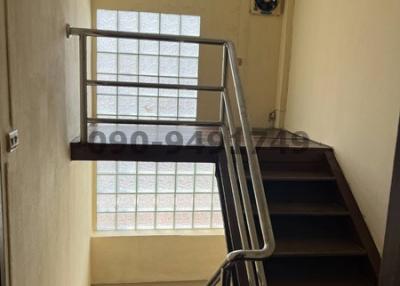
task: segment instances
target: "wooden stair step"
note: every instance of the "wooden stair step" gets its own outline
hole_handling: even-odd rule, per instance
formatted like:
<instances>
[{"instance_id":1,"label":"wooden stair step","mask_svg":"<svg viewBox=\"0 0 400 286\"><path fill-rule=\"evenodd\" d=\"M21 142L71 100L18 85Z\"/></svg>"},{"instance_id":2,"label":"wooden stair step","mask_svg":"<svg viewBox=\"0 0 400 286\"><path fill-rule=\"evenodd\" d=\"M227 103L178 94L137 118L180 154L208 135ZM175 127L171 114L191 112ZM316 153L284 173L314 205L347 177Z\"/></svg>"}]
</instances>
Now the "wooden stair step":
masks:
<instances>
[{"instance_id":1,"label":"wooden stair step","mask_svg":"<svg viewBox=\"0 0 400 286\"><path fill-rule=\"evenodd\" d=\"M349 240L338 238L329 239L329 238L310 239L310 238L305 239L293 238L277 238L276 243L276 250L273 256L307 256L311 257L330 256L364 256L367 254L365 249L361 246L355 242Z\"/></svg>"},{"instance_id":2,"label":"wooden stair step","mask_svg":"<svg viewBox=\"0 0 400 286\"><path fill-rule=\"evenodd\" d=\"M264 262L266 269L268 286L346 286L372 286L376 285L375 278L371 276L367 268L365 267L368 260L367 256L334 256L306 257L293 257L284 256L280 257L272 257Z\"/></svg>"},{"instance_id":3,"label":"wooden stair step","mask_svg":"<svg viewBox=\"0 0 400 286\"><path fill-rule=\"evenodd\" d=\"M324 279L271 279L268 284L270 286L373 286L374 284L363 277L357 277L359 278L346 279L348 278L336 279L330 279L332 280Z\"/></svg>"},{"instance_id":4,"label":"wooden stair step","mask_svg":"<svg viewBox=\"0 0 400 286\"><path fill-rule=\"evenodd\" d=\"M345 209L345 207L337 203L329 203L321 202L317 203L299 202L275 202L271 201L270 204L270 215L283 215L292 216L296 215L319 216L346 216L350 213Z\"/></svg>"},{"instance_id":5,"label":"wooden stair step","mask_svg":"<svg viewBox=\"0 0 400 286\"><path fill-rule=\"evenodd\" d=\"M335 181L336 179L334 176L328 173L321 172L291 171L272 171L262 171L262 179L265 181ZM247 178L251 180L250 174L247 174Z\"/></svg>"}]
</instances>

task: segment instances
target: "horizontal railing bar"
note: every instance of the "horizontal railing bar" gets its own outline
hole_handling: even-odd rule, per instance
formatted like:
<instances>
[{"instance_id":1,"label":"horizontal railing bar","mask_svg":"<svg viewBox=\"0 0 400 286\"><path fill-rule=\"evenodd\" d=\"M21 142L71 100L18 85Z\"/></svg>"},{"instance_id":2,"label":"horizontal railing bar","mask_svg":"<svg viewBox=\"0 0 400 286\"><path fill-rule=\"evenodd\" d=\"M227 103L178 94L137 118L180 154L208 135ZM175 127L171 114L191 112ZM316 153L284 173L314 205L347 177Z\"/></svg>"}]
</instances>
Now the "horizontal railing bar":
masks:
<instances>
[{"instance_id":1,"label":"horizontal railing bar","mask_svg":"<svg viewBox=\"0 0 400 286\"><path fill-rule=\"evenodd\" d=\"M162 120L152 120L130 119L120 119L100 118L88 118L87 121L89 123L93 123L116 124L120 124L151 125L169 125L192 126L197 126L208 127L206 126L214 127L218 127L222 126L222 123L218 121L194 121Z\"/></svg>"},{"instance_id":2,"label":"horizontal railing bar","mask_svg":"<svg viewBox=\"0 0 400 286\"><path fill-rule=\"evenodd\" d=\"M119 55L138 56L159 56L163 58L171 58L176 59L177 57L187 59L199 59L199 56L195 56L179 55L180 56L175 55L161 54L160 55L152 53L140 52L132 53L134 52L119 52L121 51L115 52L97 50L97 54ZM177 77L176 75L175 78Z\"/></svg>"},{"instance_id":3,"label":"horizontal railing bar","mask_svg":"<svg viewBox=\"0 0 400 286\"><path fill-rule=\"evenodd\" d=\"M115 81L93 80L87 80L87 85L92 86L102 86L125 87L147 88L168 89L191 90L200 91L221 92L225 89L223 87L213 86L190 85L172 84L145 83Z\"/></svg>"},{"instance_id":4,"label":"horizontal railing bar","mask_svg":"<svg viewBox=\"0 0 400 286\"><path fill-rule=\"evenodd\" d=\"M77 28L71 27L67 24L67 36L74 35L79 35L95 37L109 37L118 38L139 39L150 40L165 41L176 42L193 43L211 45L223 45L227 42L225 40L204 38L199 37L185 36L167 35L153 34L141 33L127 32L117 31L101 30L82 28Z\"/></svg>"}]
</instances>

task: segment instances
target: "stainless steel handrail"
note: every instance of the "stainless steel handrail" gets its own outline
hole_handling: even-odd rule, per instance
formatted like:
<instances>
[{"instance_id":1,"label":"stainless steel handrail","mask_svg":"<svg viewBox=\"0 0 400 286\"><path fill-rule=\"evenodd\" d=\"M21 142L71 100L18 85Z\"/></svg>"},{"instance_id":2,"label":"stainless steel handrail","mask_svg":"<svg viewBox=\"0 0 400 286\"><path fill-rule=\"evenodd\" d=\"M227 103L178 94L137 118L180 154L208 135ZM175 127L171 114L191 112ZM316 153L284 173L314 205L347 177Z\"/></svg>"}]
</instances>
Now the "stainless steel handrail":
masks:
<instances>
[{"instance_id":1,"label":"stainless steel handrail","mask_svg":"<svg viewBox=\"0 0 400 286\"><path fill-rule=\"evenodd\" d=\"M238 67L236 61L237 58L234 43L227 41L225 47L227 50L229 64L233 81L237 104L242 130L242 135L244 140L248 161L251 179L255 196L257 211L259 217L262 236L264 244L262 248L247 250L237 250L230 252L218 270L207 283L207 286L214 286L221 280L221 272L230 267L239 260L246 260L261 261L271 256L275 249L275 240L272 227L268 205L266 199L261 172L256 150L253 141L250 130L245 102ZM232 131L230 134L234 143L237 131ZM226 147L225 150L228 157L232 149ZM235 150L237 159L241 159L238 155L241 151ZM226 108L226 113L232 113L231 109ZM265 279L259 283L266 283Z\"/></svg>"},{"instance_id":2,"label":"stainless steel handrail","mask_svg":"<svg viewBox=\"0 0 400 286\"><path fill-rule=\"evenodd\" d=\"M254 265L256 266L258 285L265 286L266 282L263 264L258 262L272 255L275 248L275 242L258 159L255 147L252 138L239 73L235 48L232 42L223 40L194 37L124 32L77 28L73 28L67 25L67 38L74 34L80 37L80 64L81 142L86 143L88 138L87 129L88 123L142 124L171 125L220 126L228 164L228 168L242 245L242 249L228 253L223 263L208 282L207 286L214 286L225 276L231 279L232 275L223 275L229 272L232 265L239 261L246 261L248 279L251 286L256 285L254 274ZM222 46L224 50L223 55L221 86L210 86L165 84L88 80L87 75L87 37L107 37L193 43ZM220 117L219 121L176 121L172 120L166 121L134 120L89 118L87 112L87 86L110 86L139 87L171 89L183 89L216 92L220 92L221 100ZM253 215L253 209L250 201L240 144L234 122L234 114L227 88L227 71L229 67L233 82L236 105L239 116L243 139L246 151L250 173L260 224L263 241L263 247L259 246ZM247 226L244 221L246 217Z\"/></svg>"}]
</instances>

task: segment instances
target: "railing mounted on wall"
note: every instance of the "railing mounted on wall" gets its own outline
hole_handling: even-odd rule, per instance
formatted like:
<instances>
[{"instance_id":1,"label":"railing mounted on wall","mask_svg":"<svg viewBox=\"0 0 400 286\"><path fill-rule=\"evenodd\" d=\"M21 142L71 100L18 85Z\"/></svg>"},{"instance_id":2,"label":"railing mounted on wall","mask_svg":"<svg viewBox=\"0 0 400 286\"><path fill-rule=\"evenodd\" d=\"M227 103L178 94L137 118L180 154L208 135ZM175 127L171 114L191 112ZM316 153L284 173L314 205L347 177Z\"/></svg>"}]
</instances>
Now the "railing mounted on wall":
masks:
<instances>
[{"instance_id":1,"label":"railing mounted on wall","mask_svg":"<svg viewBox=\"0 0 400 286\"><path fill-rule=\"evenodd\" d=\"M224 285L230 285L232 277L232 267L239 261L246 261L247 277L250 285L262 285L266 285L265 273L262 261L272 255L275 248L275 242L258 159L255 147L252 138L236 59L236 53L233 43L223 40L194 37L124 32L77 28L73 28L67 25L67 37L74 35L79 37L80 63L80 137L81 143L88 143L88 124L93 123L128 124L175 125L204 126L219 126L223 137L223 142L228 164L228 168L235 208L243 249L229 252L222 264L208 282L208 286L216 285L220 282ZM88 37L102 37L136 39L200 44L221 46L223 50L222 71L221 86L184 85L174 84L156 84L114 81L101 81L88 79L87 72L87 43ZM220 112L218 121L193 121L122 119L109 119L88 117L88 95L87 90L88 86L105 86L174 89L220 92ZM252 186L254 191L263 242L261 247L257 237L254 219L254 211L249 196L246 175L241 151L240 138L239 134L240 130L244 143L248 160ZM235 125L234 111L228 91L228 73L230 71L234 89L235 109L240 120L239 130Z\"/></svg>"}]
</instances>

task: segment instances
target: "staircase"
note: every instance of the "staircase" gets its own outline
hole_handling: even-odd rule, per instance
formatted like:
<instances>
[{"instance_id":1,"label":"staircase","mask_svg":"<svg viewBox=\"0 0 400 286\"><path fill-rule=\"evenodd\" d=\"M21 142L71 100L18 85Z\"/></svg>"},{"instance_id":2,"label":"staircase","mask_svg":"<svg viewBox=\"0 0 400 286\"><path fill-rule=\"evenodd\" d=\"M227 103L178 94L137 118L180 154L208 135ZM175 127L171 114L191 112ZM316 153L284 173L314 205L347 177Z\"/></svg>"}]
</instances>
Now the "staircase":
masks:
<instances>
[{"instance_id":1,"label":"staircase","mask_svg":"<svg viewBox=\"0 0 400 286\"><path fill-rule=\"evenodd\" d=\"M268 286L315 286L368 286L377 285L376 277L379 270L379 255L339 166L336 161L332 149L322 146L318 148L299 149L287 147L272 148L268 147L257 148L265 190L270 210L271 219L276 241L276 248L274 254L263 262L267 279ZM221 194L222 198L229 250L233 250L240 245L235 244L238 239L235 219L230 215L233 211L231 195L226 192L230 187L226 185L220 188L225 191ZM248 285L243 263L236 265L234 276L235 285ZM224 166L219 164L219 178L224 175ZM259 236L258 216L254 215ZM254 195L250 188L250 196L254 203ZM225 184L223 179L220 184Z\"/></svg>"},{"instance_id":2,"label":"staircase","mask_svg":"<svg viewBox=\"0 0 400 286\"><path fill-rule=\"evenodd\" d=\"M288 133L283 132L285 144L274 144L275 138L269 138L261 144L251 133L239 72L234 44L230 41L193 37L122 32L66 27L67 36L78 36L80 52L80 108L80 138L71 143L71 160L153 161L182 162L212 162L217 164L217 173L229 253L221 265L207 283L208 286L221 285L260 286L319 285L332 286L371 286L377 284L376 278L379 271L380 257L359 209L331 148L306 140L307 148L299 148L297 143L304 139L287 140ZM169 84L94 80L87 76L87 40L92 37L105 37L203 44L220 48L222 62L221 86ZM220 99L219 120L203 121L122 119L92 117L88 109L88 87L105 86L122 87L176 89L214 92ZM170 142L167 130L179 134L182 140ZM138 128L147 140L138 144L136 140ZM201 140L217 134L218 141ZM200 138L194 137L199 130L201 134ZM277 131L280 139L283 131Z\"/></svg>"}]
</instances>

